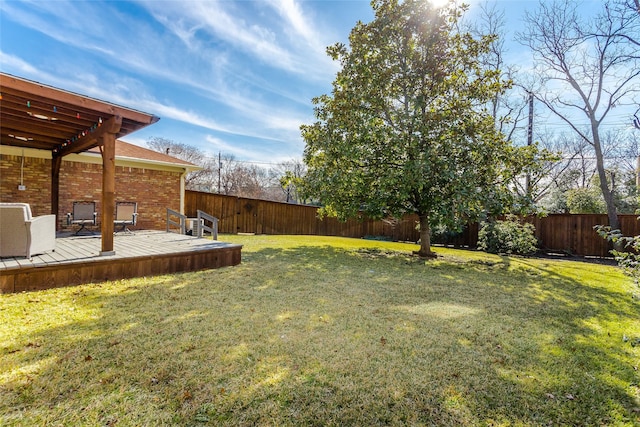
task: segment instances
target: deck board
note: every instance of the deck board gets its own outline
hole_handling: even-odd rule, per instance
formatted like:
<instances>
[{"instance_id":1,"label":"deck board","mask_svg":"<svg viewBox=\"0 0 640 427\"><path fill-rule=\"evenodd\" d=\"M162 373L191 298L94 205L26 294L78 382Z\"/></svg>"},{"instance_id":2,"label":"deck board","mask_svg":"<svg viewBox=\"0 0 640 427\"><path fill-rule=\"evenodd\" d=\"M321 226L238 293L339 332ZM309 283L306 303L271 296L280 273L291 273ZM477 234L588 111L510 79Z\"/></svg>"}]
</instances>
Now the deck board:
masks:
<instances>
[{"instance_id":1,"label":"deck board","mask_svg":"<svg viewBox=\"0 0 640 427\"><path fill-rule=\"evenodd\" d=\"M99 235L76 236L69 235L59 236L56 240L56 251L34 256L30 259L22 258L0 258L0 293L33 290L126 278L214 268L239 264L241 260L241 246L212 240L160 231L147 231L143 230L130 234L119 233L114 236L114 255L101 256L101 239Z\"/></svg>"}]
</instances>

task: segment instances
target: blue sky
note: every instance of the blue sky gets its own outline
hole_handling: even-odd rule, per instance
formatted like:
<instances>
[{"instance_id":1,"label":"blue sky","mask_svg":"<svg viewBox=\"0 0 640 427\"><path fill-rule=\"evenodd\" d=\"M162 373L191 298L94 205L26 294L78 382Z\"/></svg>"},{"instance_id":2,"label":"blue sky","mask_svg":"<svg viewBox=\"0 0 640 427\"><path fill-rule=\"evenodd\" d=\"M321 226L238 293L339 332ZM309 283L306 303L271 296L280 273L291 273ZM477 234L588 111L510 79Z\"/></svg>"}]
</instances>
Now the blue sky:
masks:
<instances>
[{"instance_id":1,"label":"blue sky","mask_svg":"<svg viewBox=\"0 0 640 427\"><path fill-rule=\"evenodd\" d=\"M275 163L301 157L304 147L298 126L313 121L312 98L329 91L338 66L326 56L325 47L336 42L346 42L349 32L358 20L369 21L374 17L369 2L364 0L340 1L317 0L195 1L28 1L0 0L0 69L4 72L157 115L162 120L123 139L142 146L149 137L161 137L196 146L211 156L221 152L245 161ZM522 10L535 8L536 0L499 0L498 5L506 10L510 29L520 29ZM529 61L521 46L509 50L513 61L521 63ZM472 14L479 0L472 0Z\"/></svg>"}]
</instances>

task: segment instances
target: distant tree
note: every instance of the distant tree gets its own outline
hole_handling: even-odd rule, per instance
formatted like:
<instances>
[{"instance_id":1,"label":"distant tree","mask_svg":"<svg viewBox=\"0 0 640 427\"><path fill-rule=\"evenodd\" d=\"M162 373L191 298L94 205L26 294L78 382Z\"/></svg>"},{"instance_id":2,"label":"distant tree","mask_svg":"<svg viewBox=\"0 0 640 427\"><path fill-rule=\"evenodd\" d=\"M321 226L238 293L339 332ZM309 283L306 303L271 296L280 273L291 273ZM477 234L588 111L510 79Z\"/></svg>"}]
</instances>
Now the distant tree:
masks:
<instances>
[{"instance_id":1,"label":"distant tree","mask_svg":"<svg viewBox=\"0 0 640 427\"><path fill-rule=\"evenodd\" d=\"M601 192L593 188L581 187L583 188L576 188L568 190L566 194L567 206L569 213L576 214L598 214L606 212L606 207L603 200Z\"/></svg>"},{"instance_id":2,"label":"distant tree","mask_svg":"<svg viewBox=\"0 0 640 427\"><path fill-rule=\"evenodd\" d=\"M216 187L219 194L232 195L236 190L234 187L234 182L233 175L237 166L237 162L234 155L226 154L221 156L217 171L218 174Z\"/></svg>"},{"instance_id":3,"label":"distant tree","mask_svg":"<svg viewBox=\"0 0 640 427\"><path fill-rule=\"evenodd\" d=\"M596 159L596 167L601 189L605 201L610 226L616 229L620 227L613 194L607 181L601 127L614 107L632 102L634 96L640 92L640 45L637 40L640 29L640 16L627 0L605 1L599 13L589 21L582 19L578 11L580 6L575 0L541 1L537 11L525 13L526 29L518 35L520 42L531 48L536 58L536 74L540 76L542 87L535 97L571 128L581 138L593 147ZM588 120L588 130L580 126L580 118Z\"/></svg>"},{"instance_id":4,"label":"distant tree","mask_svg":"<svg viewBox=\"0 0 640 427\"><path fill-rule=\"evenodd\" d=\"M219 164L216 169L215 186L213 186L219 194L230 195L240 197L279 201L283 201L284 199L280 190L279 180L280 176L276 170L263 167L262 166L243 161L236 160L235 156L228 154L220 155Z\"/></svg>"},{"instance_id":5,"label":"distant tree","mask_svg":"<svg viewBox=\"0 0 640 427\"><path fill-rule=\"evenodd\" d=\"M507 51L505 44L506 34L505 30L506 26L505 11L498 8L496 2L490 3L486 1L480 5L479 12L473 22L468 25L470 31L475 37L480 38L488 34L494 35L487 50L479 54L479 61L482 68L498 72L503 80L516 83L514 85L506 88L504 92L500 91L495 92L489 100L489 109L499 131L503 133L509 141L514 141L520 137L522 143L527 140L518 134L526 128L526 113L528 94L518 82L518 65L508 64L505 58Z\"/></svg>"},{"instance_id":6,"label":"distant tree","mask_svg":"<svg viewBox=\"0 0 640 427\"><path fill-rule=\"evenodd\" d=\"M307 167L301 160L290 160L292 161L283 162L278 166L278 171L281 172L279 182L285 195L286 202L304 203L305 201L300 192L301 183L306 175Z\"/></svg>"},{"instance_id":7,"label":"distant tree","mask_svg":"<svg viewBox=\"0 0 640 427\"><path fill-rule=\"evenodd\" d=\"M261 193L261 187L257 169L247 164L237 161L233 155L224 155L219 166L220 170L220 187L217 192L226 195L232 195L240 197L257 198Z\"/></svg>"},{"instance_id":8,"label":"distant tree","mask_svg":"<svg viewBox=\"0 0 640 427\"><path fill-rule=\"evenodd\" d=\"M569 213L567 202L568 191L575 189L582 189L591 185L596 170L592 146L579 137L574 135L561 134L561 136L547 135L543 138L543 144L549 149L560 154L558 159L550 165L549 173L545 181L546 189L537 201L544 210L551 213ZM599 192L599 187L595 190Z\"/></svg>"},{"instance_id":9,"label":"distant tree","mask_svg":"<svg viewBox=\"0 0 640 427\"><path fill-rule=\"evenodd\" d=\"M479 37L488 34L496 35L491 40L488 50L480 55L479 60L482 68L498 72L502 79L513 84L503 92L496 92L488 103L489 110L496 124L498 130L504 134L508 141L516 145L534 144L542 148L538 150L531 150L530 155L535 156L530 159L529 166L524 170L522 175L514 177L511 187L519 201L520 205L529 207L521 213L536 213L539 209L537 204L549 191L549 176L553 174L556 169L555 164L559 160L558 152L548 149L533 139L533 129L529 125L529 110L531 97L527 82L523 80L524 76L519 71L519 64L509 64L505 59L508 50L505 45L506 33L506 23L504 10L500 10L496 2L486 1L479 6L479 12L474 17L474 21L467 25L474 36Z\"/></svg>"},{"instance_id":10,"label":"distant tree","mask_svg":"<svg viewBox=\"0 0 640 427\"><path fill-rule=\"evenodd\" d=\"M622 167L615 167L607 171L609 177L608 181L612 183L612 187L614 191L614 202L618 211L622 214L635 214L640 207L638 197L639 193L636 183L636 170L623 169Z\"/></svg>"},{"instance_id":11,"label":"distant tree","mask_svg":"<svg viewBox=\"0 0 640 427\"><path fill-rule=\"evenodd\" d=\"M196 147L161 137L152 137L147 140L147 145L151 150L166 154L176 158L181 159L201 167L202 169L188 174L185 178L185 185L187 189L196 189L198 185L206 184L210 183L215 172L216 165L211 158L207 158L202 151Z\"/></svg>"},{"instance_id":12,"label":"distant tree","mask_svg":"<svg viewBox=\"0 0 640 427\"><path fill-rule=\"evenodd\" d=\"M227 182L231 184L228 194L249 198L262 198L263 192L263 181L265 173L264 170L254 165L237 164L233 169L233 173L229 175Z\"/></svg>"},{"instance_id":13,"label":"distant tree","mask_svg":"<svg viewBox=\"0 0 640 427\"><path fill-rule=\"evenodd\" d=\"M305 162L309 168L304 182L306 192L324 203L324 211L341 219L357 216L362 211L373 218L396 217L413 212L419 216L421 243L418 255L431 257L430 231L432 226L443 224L452 228L487 211L502 211L513 202L507 185L527 164L522 150L512 147L497 129L486 104L509 85L499 78L499 72L482 68L478 57L489 49L492 36L474 39L470 34L455 32L456 23L463 10L455 6L441 10L434 9L429 2L421 0L374 0L372 4L376 18L369 24L357 23L350 35L350 48L338 43L328 48L329 55L340 62L341 68L334 81L332 95L323 95L314 99L317 122L300 127L306 144Z\"/></svg>"},{"instance_id":14,"label":"distant tree","mask_svg":"<svg viewBox=\"0 0 640 427\"><path fill-rule=\"evenodd\" d=\"M555 213L563 212L580 213L606 213L606 208L600 187L593 147L577 135L563 135L558 138L553 138L548 145L561 152L561 158L554 166L548 178L549 189L541 200L541 204L548 212ZM605 153L605 171L607 182L612 193L617 211L622 214L634 213L638 206L636 179L636 164L637 154L640 148L640 137L620 131L611 131L603 134L603 140L608 149ZM592 199L591 208L587 209L577 207L581 202L577 204L578 199L586 202L586 198ZM568 199L571 191L574 202L568 204Z\"/></svg>"}]
</instances>

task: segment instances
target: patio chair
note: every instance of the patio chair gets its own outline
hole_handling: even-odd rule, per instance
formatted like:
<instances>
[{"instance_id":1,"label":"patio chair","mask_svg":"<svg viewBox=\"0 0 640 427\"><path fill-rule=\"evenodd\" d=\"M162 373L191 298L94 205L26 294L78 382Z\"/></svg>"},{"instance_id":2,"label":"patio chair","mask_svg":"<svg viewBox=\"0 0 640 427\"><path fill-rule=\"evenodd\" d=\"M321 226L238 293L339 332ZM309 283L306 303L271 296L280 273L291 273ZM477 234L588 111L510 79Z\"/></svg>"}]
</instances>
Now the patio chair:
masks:
<instances>
[{"instance_id":1,"label":"patio chair","mask_svg":"<svg viewBox=\"0 0 640 427\"><path fill-rule=\"evenodd\" d=\"M55 215L44 215L36 217L32 216L29 203L0 203L0 257L25 257L30 259L34 254L41 254L47 251L55 251L56 240L55 239Z\"/></svg>"},{"instance_id":2,"label":"patio chair","mask_svg":"<svg viewBox=\"0 0 640 427\"><path fill-rule=\"evenodd\" d=\"M74 233L77 235L88 225L96 226L97 222L96 202L73 202L73 213L67 213L67 225L80 225L80 228Z\"/></svg>"},{"instance_id":3,"label":"patio chair","mask_svg":"<svg viewBox=\"0 0 640 427\"><path fill-rule=\"evenodd\" d=\"M115 232L125 232L132 233L128 227L129 225L134 226L137 224L137 202L116 202L116 212L114 222L114 226L121 228L119 230L115 230Z\"/></svg>"}]
</instances>

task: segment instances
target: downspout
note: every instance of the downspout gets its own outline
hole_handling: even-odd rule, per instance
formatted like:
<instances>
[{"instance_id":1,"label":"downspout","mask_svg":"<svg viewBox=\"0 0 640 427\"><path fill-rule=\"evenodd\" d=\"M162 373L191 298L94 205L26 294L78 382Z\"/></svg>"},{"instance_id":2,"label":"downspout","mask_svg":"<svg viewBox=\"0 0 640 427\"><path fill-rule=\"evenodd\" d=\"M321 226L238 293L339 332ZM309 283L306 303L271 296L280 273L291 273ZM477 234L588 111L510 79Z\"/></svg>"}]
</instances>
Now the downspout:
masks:
<instances>
[{"instance_id":1,"label":"downspout","mask_svg":"<svg viewBox=\"0 0 640 427\"><path fill-rule=\"evenodd\" d=\"M180 203L179 212L184 215L185 215L185 204L186 178L187 173L188 175L188 170L186 167L180 177Z\"/></svg>"}]
</instances>

